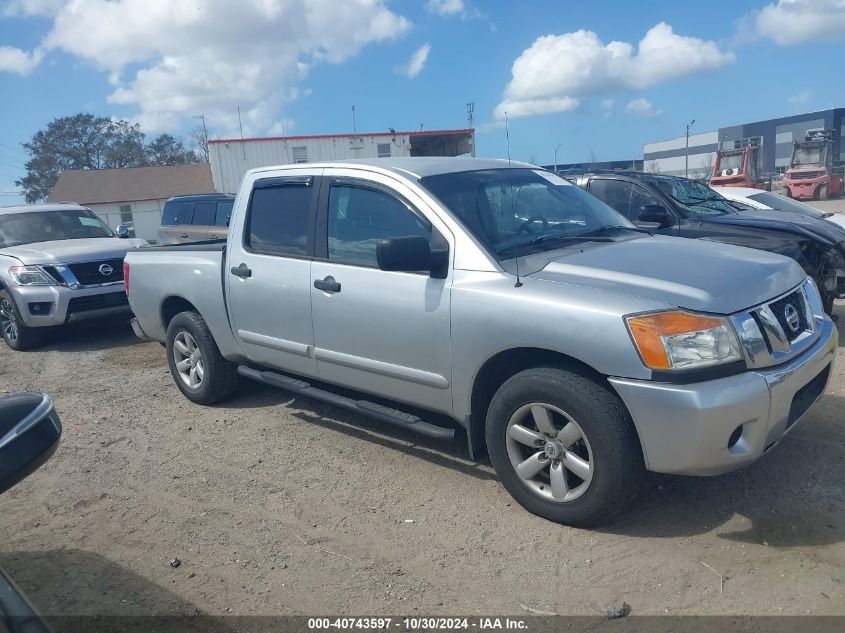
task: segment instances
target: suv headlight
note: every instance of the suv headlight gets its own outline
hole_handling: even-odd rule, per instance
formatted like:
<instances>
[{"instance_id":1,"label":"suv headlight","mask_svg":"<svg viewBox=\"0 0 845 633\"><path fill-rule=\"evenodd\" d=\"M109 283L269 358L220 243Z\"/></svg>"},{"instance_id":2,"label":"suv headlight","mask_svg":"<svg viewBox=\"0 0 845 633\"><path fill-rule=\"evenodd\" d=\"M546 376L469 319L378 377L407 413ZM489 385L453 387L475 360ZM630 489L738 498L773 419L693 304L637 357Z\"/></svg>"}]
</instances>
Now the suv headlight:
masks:
<instances>
[{"instance_id":1,"label":"suv headlight","mask_svg":"<svg viewBox=\"0 0 845 633\"><path fill-rule=\"evenodd\" d=\"M20 285L56 285L56 281L45 272L38 266L14 266L9 269L10 276Z\"/></svg>"},{"instance_id":2,"label":"suv headlight","mask_svg":"<svg viewBox=\"0 0 845 633\"><path fill-rule=\"evenodd\" d=\"M681 370L701 368L735 362L742 359L740 344L733 327L727 318L696 314L683 311L667 311L626 317L626 322L633 341L644 363L653 370Z\"/></svg>"}]
</instances>

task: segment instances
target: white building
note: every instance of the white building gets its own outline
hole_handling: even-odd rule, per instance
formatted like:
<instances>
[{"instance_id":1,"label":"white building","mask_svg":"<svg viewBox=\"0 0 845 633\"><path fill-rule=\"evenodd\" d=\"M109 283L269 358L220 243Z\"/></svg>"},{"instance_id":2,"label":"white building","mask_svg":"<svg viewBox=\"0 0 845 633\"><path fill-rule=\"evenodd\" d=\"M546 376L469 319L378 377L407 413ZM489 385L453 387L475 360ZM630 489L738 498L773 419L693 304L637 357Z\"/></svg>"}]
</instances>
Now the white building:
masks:
<instances>
[{"instance_id":1,"label":"white building","mask_svg":"<svg viewBox=\"0 0 845 633\"><path fill-rule=\"evenodd\" d=\"M48 202L74 202L92 209L112 229L121 223L133 227L135 236L150 241L156 240L164 202L172 196L215 192L209 164L91 170L69 170L62 173L48 198Z\"/></svg>"},{"instance_id":2,"label":"white building","mask_svg":"<svg viewBox=\"0 0 845 633\"><path fill-rule=\"evenodd\" d=\"M708 177L713 166L718 148L719 131L713 131L689 135L689 150L686 149L686 136L681 136L673 139L644 144L643 149L644 169L648 172L658 172L662 174L684 176L685 172L686 156L688 160L690 178L701 178Z\"/></svg>"},{"instance_id":3,"label":"white building","mask_svg":"<svg viewBox=\"0 0 845 633\"><path fill-rule=\"evenodd\" d=\"M236 192L245 173L250 169L266 166L356 158L400 157L415 156L455 156L472 153L474 145L474 129L445 130L359 134L324 135L209 140L209 151L213 182L218 192Z\"/></svg>"}]
</instances>

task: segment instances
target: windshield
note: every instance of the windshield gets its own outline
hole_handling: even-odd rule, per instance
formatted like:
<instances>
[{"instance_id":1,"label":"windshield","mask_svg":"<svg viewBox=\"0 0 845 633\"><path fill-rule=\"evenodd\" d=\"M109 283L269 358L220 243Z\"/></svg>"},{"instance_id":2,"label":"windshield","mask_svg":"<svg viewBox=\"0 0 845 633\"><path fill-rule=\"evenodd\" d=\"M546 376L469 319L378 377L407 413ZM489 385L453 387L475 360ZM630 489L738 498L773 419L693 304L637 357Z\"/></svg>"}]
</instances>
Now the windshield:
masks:
<instances>
[{"instance_id":1,"label":"windshield","mask_svg":"<svg viewBox=\"0 0 845 633\"><path fill-rule=\"evenodd\" d=\"M520 255L558 248L566 238L581 239L591 233L612 227L635 228L626 218L577 186L550 172L522 168L506 169L499 169L450 173L422 178L421 183L448 208L475 237L499 259L508 259Z\"/></svg>"},{"instance_id":2,"label":"windshield","mask_svg":"<svg viewBox=\"0 0 845 633\"><path fill-rule=\"evenodd\" d=\"M664 177L656 177L652 181L662 192L683 206L679 211L687 217L696 217L734 213L734 209L727 200L702 183L684 178Z\"/></svg>"},{"instance_id":3,"label":"windshield","mask_svg":"<svg viewBox=\"0 0 845 633\"><path fill-rule=\"evenodd\" d=\"M115 234L94 214L86 209L73 210L40 211L4 214L0 214L0 247L4 247L48 241L93 238L111 238Z\"/></svg>"},{"instance_id":4,"label":"windshield","mask_svg":"<svg viewBox=\"0 0 845 633\"><path fill-rule=\"evenodd\" d=\"M819 218L824 218L825 214L811 206L780 195L768 192L762 192L749 196L749 199L762 203L773 210L794 212Z\"/></svg>"},{"instance_id":5,"label":"windshield","mask_svg":"<svg viewBox=\"0 0 845 633\"><path fill-rule=\"evenodd\" d=\"M816 146L814 147L796 147L794 152L793 161L793 166L802 166L819 165L823 164L822 151L822 146Z\"/></svg>"},{"instance_id":6,"label":"windshield","mask_svg":"<svg viewBox=\"0 0 845 633\"><path fill-rule=\"evenodd\" d=\"M740 170L742 167L742 154L723 155L719 159L719 171L723 171L733 169Z\"/></svg>"}]
</instances>

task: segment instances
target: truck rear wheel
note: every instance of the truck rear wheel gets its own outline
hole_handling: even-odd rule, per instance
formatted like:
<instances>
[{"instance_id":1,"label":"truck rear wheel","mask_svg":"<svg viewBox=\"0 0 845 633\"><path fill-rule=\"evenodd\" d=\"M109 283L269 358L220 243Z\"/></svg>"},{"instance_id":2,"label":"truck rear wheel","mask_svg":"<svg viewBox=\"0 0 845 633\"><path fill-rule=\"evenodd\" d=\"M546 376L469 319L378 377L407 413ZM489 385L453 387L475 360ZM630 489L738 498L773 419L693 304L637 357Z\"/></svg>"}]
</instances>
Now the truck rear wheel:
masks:
<instances>
[{"instance_id":1,"label":"truck rear wheel","mask_svg":"<svg viewBox=\"0 0 845 633\"><path fill-rule=\"evenodd\" d=\"M19 317L13 300L7 290L1 290L0 295L0 331L7 345L13 350L21 351L33 348L41 343L42 337L36 328L27 327Z\"/></svg>"},{"instance_id":2,"label":"truck rear wheel","mask_svg":"<svg viewBox=\"0 0 845 633\"><path fill-rule=\"evenodd\" d=\"M175 383L188 399L199 404L210 404L223 400L231 395L237 387L238 376L236 365L223 358L205 322L198 313L191 311L178 313L170 322L167 330L166 347L169 367Z\"/></svg>"},{"instance_id":3,"label":"truck rear wheel","mask_svg":"<svg viewBox=\"0 0 845 633\"><path fill-rule=\"evenodd\" d=\"M577 527L591 527L607 522L630 507L640 489L645 470L639 440L628 412L617 396L593 380L560 367L540 367L523 371L508 379L494 395L489 408L486 424L486 439L491 461L505 488L527 510L547 519Z\"/></svg>"}]
</instances>

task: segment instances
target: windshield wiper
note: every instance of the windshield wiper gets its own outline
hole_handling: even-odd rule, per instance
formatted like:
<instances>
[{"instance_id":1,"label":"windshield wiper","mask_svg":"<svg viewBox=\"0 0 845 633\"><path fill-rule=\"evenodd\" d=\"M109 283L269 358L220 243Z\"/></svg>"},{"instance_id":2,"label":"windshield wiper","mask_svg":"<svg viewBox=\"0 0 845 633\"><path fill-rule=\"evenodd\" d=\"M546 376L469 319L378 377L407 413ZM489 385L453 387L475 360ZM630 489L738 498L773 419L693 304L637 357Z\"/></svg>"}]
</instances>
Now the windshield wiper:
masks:
<instances>
[{"instance_id":1,"label":"windshield wiper","mask_svg":"<svg viewBox=\"0 0 845 633\"><path fill-rule=\"evenodd\" d=\"M595 242L614 242L615 238L604 236L570 235L559 234L544 234L531 239L503 246L494 251L499 255L506 251L522 248L527 248L548 242L590 241Z\"/></svg>"},{"instance_id":2,"label":"windshield wiper","mask_svg":"<svg viewBox=\"0 0 845 633\"><path fill-rule=\"evenodd\" d=\"M648 234L649 235L654 235L653 231L642 227L619 225L603 225L587 233L581 234L582 235L591 235L605 233L612 230L625 230Z\"/></svg>"}]
</instances>

